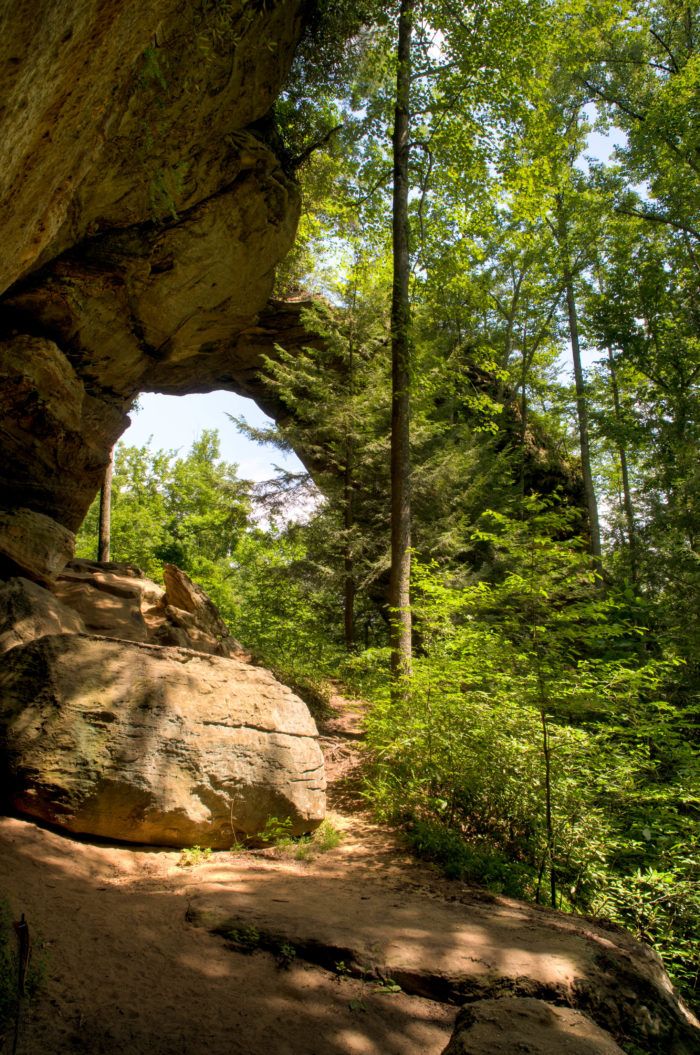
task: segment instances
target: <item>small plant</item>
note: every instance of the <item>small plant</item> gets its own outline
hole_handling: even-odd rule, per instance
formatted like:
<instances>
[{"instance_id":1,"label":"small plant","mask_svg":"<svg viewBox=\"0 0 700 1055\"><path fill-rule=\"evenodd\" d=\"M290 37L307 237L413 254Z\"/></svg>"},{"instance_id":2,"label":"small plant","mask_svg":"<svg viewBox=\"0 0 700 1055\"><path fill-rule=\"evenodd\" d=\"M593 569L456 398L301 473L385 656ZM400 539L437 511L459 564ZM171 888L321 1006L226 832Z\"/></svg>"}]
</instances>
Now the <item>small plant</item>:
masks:
<instances>
[{"instance_id":1,"label":"small plant","mask_svg":"<svg viewBox=\"0 0 700 1055\"><path fill-rule=\"evenodd\" d=\"M283 942L278 947L276 956L277 966L282 970L288 970L295 961L297 954L295 947L289 943Z\"/></svg>"},{"instance_id":2,"label":"small plant","mask_svg":"<svg viewBox=\"0 0 700 1055\"><path fill-rule=\"evenodd\" d=\"M295 857L299 860L310 860L318 854L325 853L337 847L342 839L342 834L329 819L325 819L311 836L304 836L296 842Z\"/></svg>"},{"instance_id":3,"label":"small plant","mask_svg":"<svg viewBox=\"0 0 700 1055\"><path fill-rule=\"evenodd\" d=\"M225 932L225 937L242 952L251 953L261 947L261 935L258 929L254 925L248 924L240 927L232 928Z\"/></svg>"},{"instance_id":4,"label":"small plant","mask_svg":"<svg viewBox=\"0 0 700 1055\"><path fill-rule=\"evenodd\" d=\"M311 838L307 836L302 836L297 842L294 849L294 856L296 860L303 861L309 861L313 859L314 855L314 851Z\"/></svg>"},{"instance_id":5,"label":"small plant","mask_svg":"<svg viewBox=\"0 0 700 1055\"><path fill-rule=\"evenodd\" d=\"M291 818L285 818L281 819L274 816L268 818L261 834L261 838L266 842L279 848L289 847L292 843L292 822Z\"/></svg>"},{"instance_id":6,"label":"small plant","mask_svg":"<svg viewBox=\"0 0 700 1055\"><path fill-rule=\"evenodd\" d=\"M190 848L183 849L178 862L178 867L194 867L208 861L212 854L211 848L203 848L196 845Z\"/></svg>"},{"instance_id":7,"label":"small plant","mask_svg":"<svg viewBox=\"0 0 700 1055\"><path fill-rule=\"evenodd\" d=\"M151 44L145 50L142 56L142 66L139 79L139 83L142 88L150 87L155 85L163 92L168 92L168 83L160 63L158 52L155 46Z\"/></svg>"},{"instance_id":8,"label":"small plant","mask_svg":"<svg viewBox=\"0 0 700 1055\"><path fill-rule=\"evenodd\" d=\"M342 840L343 835L327 817L314 832L311 841L316 851L320 853L325 853L337 847Z\"/></svg>"},{"instance_id":9,"label":"small plant","mask_svg":"<svg viewBox=\"0 0 700 1055\"><path fill-rule=\"evenodd\" d=\"M376 973L371 966L352 967L345 961L336 961L334 968L337 982L344 979L348 980L359 973L359 979L367 991L368 989L377 994L388 995L396 995L402 992L401 986L392 978L376 977ZM351 1000L348 1005L351 1011L366 1012L368 1009L363 995Z\"/></svg>"},{"instance_id":10,"label":"small plant","mask_svg":"<svg viewBox=\"0 0 700 1055\"><path fill-rule=\"evenodd\" d=\"M401 993L402 989L400 985L390 978L378 980L373 986L374 992L390 995L395 995Z\"/></svg>"}]
</instances>

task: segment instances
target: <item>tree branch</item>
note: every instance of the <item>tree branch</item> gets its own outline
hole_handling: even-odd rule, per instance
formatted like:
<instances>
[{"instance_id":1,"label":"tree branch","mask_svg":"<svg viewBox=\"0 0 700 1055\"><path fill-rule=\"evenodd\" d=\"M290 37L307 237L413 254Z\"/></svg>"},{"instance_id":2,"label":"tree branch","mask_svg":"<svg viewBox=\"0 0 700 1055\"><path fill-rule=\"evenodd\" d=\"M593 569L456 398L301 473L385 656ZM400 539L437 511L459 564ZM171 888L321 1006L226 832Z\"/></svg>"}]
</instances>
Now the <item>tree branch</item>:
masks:
<instances>
[{"instance_id":1,"label":"tree branch","mask_svg":"<svg viewBox=\"0 0 700 1055\"><path fill-rule=\"evenodd\" d=\"M637 218L641 218L648 221L667 225L671 227L695 238L700 240L700 231L687 224L662 214L618 206L614 209L617 214Z\"/></svg>"},{"instance_id":2,"label":"tree branch","mask_svg":"<svg viewBox=\"0 0 700 1055\"><path fill-rule=\"evenodd\" d=\"M341 123L332 128L328 131L320 138L312 143L300 154L293 157L290 161L291 169L295 171L317 150L327 145L335 134L345 126Z\"/></svg>"},{"instance_id":3,"label":"tree branch","mask_svg":"<svg viewBox=\"0 0 700 1055\"><path fill-rule=\"evenodd\" d=\"M669 46L665 42L657 31L652 27L650 27L649 32L670 58L673 68L673 70L676 74L680 72L679 66L675 57Z\"/></svg>"}]
</instances>

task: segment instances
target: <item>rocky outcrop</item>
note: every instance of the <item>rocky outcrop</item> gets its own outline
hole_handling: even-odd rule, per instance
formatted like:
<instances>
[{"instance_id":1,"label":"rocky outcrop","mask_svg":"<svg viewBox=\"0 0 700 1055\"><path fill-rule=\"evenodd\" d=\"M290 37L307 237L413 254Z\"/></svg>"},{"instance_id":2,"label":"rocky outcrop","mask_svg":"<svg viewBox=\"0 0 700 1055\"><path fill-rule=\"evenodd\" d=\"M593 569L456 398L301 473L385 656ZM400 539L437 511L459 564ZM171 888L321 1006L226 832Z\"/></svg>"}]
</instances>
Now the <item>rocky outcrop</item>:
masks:
<instances>
[{"instance_id":1,"label":"rocky outcrop","mask_svg":"<svg viewBox=\"0 0 700 1055\"><path fill-rule=\"evenodd\" d=\"M10 511L0 510L0 577L27 575L36 581L49 583L56 577L72 554L75 542L74 534L49 517L22 507Z\"/></svg>"},{"instance_id":2,"label":"rocky outcrop","mask_svg":"<svg viewBox=\"0 0 700 1055\"><path fill-rule=\"evenodd\" d=\"M3 421L0 449L0 572L51 582L71 554L71 540L101 482L111 446L128 425L127 411L140 390L184 392L250 386L263 352L271 350L277 333L264 321L277 263L292 244L298 213L298 191L260 130L286 76L302 26L302 0L183 4L176 0L124 0L108 6L96 0L21 0L5 14L0 42L1 143L0 209L3 231L3 256L0 271L0 415ZM29 536L38 536L33 559L31 538L17 561L16 536L25 531L26 519L14 530L18 509L44 517L52 523L30 525Z\"/></svg>"},{"instance_id":3,"label":"rocky outcrop","mask_svg":"<svg viewBox=\"0 0 700 1055\"><path fill-rule=\"evenodd\" d=\"M554 1006L540 1000L525 998L504 998L478 1001L463 1008L458 1017L453 1038L442 1055L511 1055L516 1052L526 1052L533 1055L624 1055L623 1050L608 1033L601 1029L580 1011Z\"/></svg>"},{"instance_id":4,"label":"rocky outcrop","mask_svg":"<svg viewBox=\"0 0 700 1055\"><path fill-rule=\"evenodd\" d=\"M173 565L165 565L165 588L146 578L136 566L120 563L101 563L85 560L74 560L68 564L52 587L54 597L79 614L89 632L111 638L158 645L174 645L214 655L248 660L250 656L232 636L214 605L203 590L189 579L187 575Z\"/></svg>"},{"instance_id":5,"label":"rocky outcrop","mask_svg":"<svg viewBox=\"0 0 700 1055\"><path fill-rule=\"evenodd\" d=\"M184 644L202 651L218 655L250 659L250 656L230 634L227 626L205 591L195 583L177 566L166 563L163 568L165 589L164 595L165 607L164 627L159 630L160 639L163 644Z\"/></svg>"},{"instance_id":6,"label":"rocky outcrop","mask_svg":"<svg viewBox=\"0 0 700 1055\"><path fill-rule=\"evenodd\" d=\"M316 728L304 703L267 671L253 666L204 591L173 565L167 567L165 589L147 579L133 565L72 560L50 590L19 577L0 584L0 776L11 808L75 832L160 845L228 848L237 838L257 834L270 817L291 818L295 834L312 829L325 815L325 776Z\"/></svg>"},{"instance_id":7,"label":"rocky outcrop","mask_svg":"<svg viewBox=\"0 0 700 1055\"><path fill-rule=\"evenodd\" d=\"M310 830L323 818L325 807L324 769L315 725L303 703L265 671L237 660L202 655L190 650L158 647L79 634L53 634L6 652L0 674L0 732L6 751L6 781L11 805L21 813L57 824L69 831L157 845L229 848L238 836L258 833L270 817L291 817L295 834Z\"/></svg>"},{"instance_id":8,"label":"rocky outcrop","mask_svg":"<svg viewBox=\"0 0 700 1055\"><path fill-rule=\"evenodd\" d=\"M615 1045L647 1055L698 1055L700 1024L677 996L657 954L619 927L494 895L458 881L441 880L423 864L408 860L386 830L372 828L354 815L347 828L347 842L338 853L300 873L295 863L233 861L229 870L218 864L215 883L207 882L191 894L189 919L240 948L240 936L253 931L261 948L276 950L290 945L303 960L364 979L391 980L407 994L465 1008L448 1055L472 1051L509 1055L524 1052L555 1055L572 1052L618 1055ZM554 1008L568 1008L581 1014L560 1013Z\"/></svg>"},{"instance_id":9,"label":"rocky outcrop","mask_svg":"<svg viewBox=\"0 0 700 1055\"><path fill-rule=\"evenodd\" d=\"M100 563L84 560L75 560L68 564L53 586L52 592L63 604L79 614L87 632L111 638L146 643L157 643L157 631L165 619L165 596L162 587L144 577L139 569L133 565L114 563ZM190 647L189 640L176 643Z\"/></svg>"},{"instance_id":10,"label":"rocky outcrop","mask_svg":"<svg viewBox=\"0 0 700 1055\"><path fill-rule=\"evenodd\" d=\"M47 635L85 632L85 626L77 612L62 603L49 591L26 579L19 577L0 583L0 655L17 646L22 646Z\"/></svg>"}]
</instances>

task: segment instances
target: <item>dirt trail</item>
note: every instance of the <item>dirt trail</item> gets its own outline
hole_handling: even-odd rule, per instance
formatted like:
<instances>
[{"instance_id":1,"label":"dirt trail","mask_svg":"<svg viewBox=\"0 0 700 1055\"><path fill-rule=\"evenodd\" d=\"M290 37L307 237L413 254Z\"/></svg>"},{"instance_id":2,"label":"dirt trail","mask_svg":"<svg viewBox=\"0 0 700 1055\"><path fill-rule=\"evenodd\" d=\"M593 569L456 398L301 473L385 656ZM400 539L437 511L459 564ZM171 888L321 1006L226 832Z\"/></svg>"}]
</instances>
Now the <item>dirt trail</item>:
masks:
<instances>
[{"instance_id":1,"label":"dirt trail","mask_svg":"<svg viewBox=\"0 0 700 1055\"><path fill-rule=\"evenodd\" d=\"M372 823L357 795L361 706L336 698L336 715L321 730L330 783L329 805L334 823L345 835L337 849L303 862L288 852L220 853L192 868L179 867L179 852L85 843L13 818L0 820L0 888L16 916L25 911L34 935L36 959L45 959L47 979L44 995L25 1020L18 1055L61 1055L65 1053L166 1055L439 1055L450 1037L459 1003L477 996L535 996L586 1007L600 1020L614 1024L645 1000L651 1019L673 1016L671 993L664 995L660 969L651 953L646 958L627 937L565 916L480 893L444 879L406 854L395 836ZM525 1046L520 1050L564 1052L560 1033L551 1048ZM380 979L395 979L402 992L387 992ZM493 1042L485 1049L494 1053L518 1050Z\"/></svg>"}]
</instances>

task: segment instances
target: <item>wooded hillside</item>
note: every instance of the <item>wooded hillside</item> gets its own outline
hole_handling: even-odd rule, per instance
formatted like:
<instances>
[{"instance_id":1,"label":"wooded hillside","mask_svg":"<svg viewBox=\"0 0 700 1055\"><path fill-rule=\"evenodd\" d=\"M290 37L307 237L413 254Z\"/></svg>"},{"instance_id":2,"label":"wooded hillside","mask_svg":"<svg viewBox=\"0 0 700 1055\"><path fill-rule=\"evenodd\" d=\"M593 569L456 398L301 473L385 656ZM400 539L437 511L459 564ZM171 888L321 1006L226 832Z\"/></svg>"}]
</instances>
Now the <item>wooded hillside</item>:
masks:
<instances>
[{"instance_id":1,"label":"wooded hillside","mask_svg":"<svg viewBox=\"0 0 700 1055\"><path fill-rule=\"evenodd\" d=\"M211 594L238 639L317 707L331 677L371 700L366 792L380 816L404 827L415 849L464 879L492 890L621 923L660 951L669 972L690 1001L699 1001L700 856L697 727L700 668L698 527L700 522L700 7L668 0L644 2L403 0L395 5L328 3L320 50L309 33L266 131L302 189L302 218L295 248L277 273L278 299L307 297L305 348L279 346L265 364L264 383L282 410L274 427L249 435L299 452L314 479L284 477L254 489L219 459L216 434L205 432L187 455L118 447L113 490L112 559L134 561L157 579L163 562L176 562ZM95 556L96 508L80 536L79 555Z\"/></svg>"}]
</instances>

